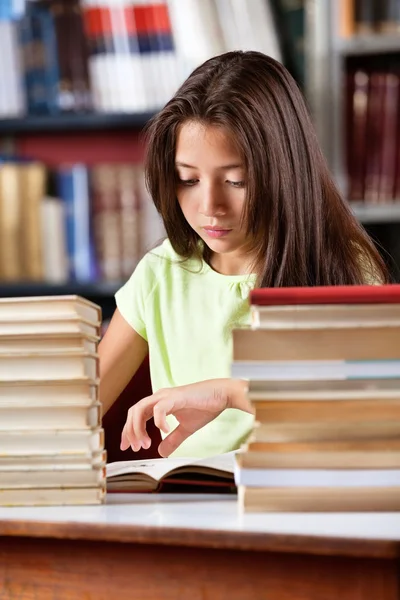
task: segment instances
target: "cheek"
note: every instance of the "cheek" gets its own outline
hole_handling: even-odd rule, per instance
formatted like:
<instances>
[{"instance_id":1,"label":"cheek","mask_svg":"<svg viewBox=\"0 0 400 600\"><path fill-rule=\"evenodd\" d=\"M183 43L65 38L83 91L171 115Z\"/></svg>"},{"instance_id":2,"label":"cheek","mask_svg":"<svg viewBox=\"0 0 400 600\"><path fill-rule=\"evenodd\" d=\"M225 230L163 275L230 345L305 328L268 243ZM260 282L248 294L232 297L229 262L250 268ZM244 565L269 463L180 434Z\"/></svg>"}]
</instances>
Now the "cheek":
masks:
<instances>
[{"instance_id":1,"label":"cheek","mask_svg":"<svg viewBox=\"0 0 400 600\"><path fill-rule=\"evenodd\" d=\"M179 190L177 193L177 199L183 213L186 218L187 218L196 213L196 204L195 199L191 197L191 195L187 193L187 190Z\"/></svg>"}]
</instances>

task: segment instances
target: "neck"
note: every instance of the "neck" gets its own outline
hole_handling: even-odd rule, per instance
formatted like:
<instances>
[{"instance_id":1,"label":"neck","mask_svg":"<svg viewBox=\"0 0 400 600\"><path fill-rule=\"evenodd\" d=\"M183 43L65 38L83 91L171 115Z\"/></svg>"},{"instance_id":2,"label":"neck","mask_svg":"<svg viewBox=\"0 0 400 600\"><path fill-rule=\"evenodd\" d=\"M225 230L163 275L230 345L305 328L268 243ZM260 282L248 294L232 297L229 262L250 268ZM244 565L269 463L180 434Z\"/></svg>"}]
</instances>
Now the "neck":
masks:
<instances>
[{"instance_id":1,"label":"neck","mask_svg":"<svg viewBox=\"0 0 400 600\"><path fill-rule=\"evenodd\" d=\"M219 254L213 253L211 257L210 266L217 272L224 275L244 275L252 273L252 269L254 258L248 254Z\"/></svg>"}]
</instances>

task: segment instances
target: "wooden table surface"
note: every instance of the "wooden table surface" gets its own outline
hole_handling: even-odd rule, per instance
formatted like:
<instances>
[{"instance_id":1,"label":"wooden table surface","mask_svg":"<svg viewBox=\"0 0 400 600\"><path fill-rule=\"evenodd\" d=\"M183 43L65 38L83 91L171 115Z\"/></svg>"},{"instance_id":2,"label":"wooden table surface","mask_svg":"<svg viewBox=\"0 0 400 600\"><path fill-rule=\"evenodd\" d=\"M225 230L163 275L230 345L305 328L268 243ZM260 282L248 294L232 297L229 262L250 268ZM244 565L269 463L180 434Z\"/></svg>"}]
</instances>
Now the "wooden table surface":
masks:
<instances>
[{"instance_id":1,"label":"wooden table surface","mask_svg":"<svg viewBox=\"0 0 400 600\"><path fill-rule=\"evenodd\" d=\"M400 514L277 514L239 514L235 496L145 495L110 495L106 505L77 507L30 507L0 508L0 600L18 599L25 600L105 600L121 598L147 600L158 598L178 599L281 600L392 600L399 598Z\"/></svg>"}]
</instances>

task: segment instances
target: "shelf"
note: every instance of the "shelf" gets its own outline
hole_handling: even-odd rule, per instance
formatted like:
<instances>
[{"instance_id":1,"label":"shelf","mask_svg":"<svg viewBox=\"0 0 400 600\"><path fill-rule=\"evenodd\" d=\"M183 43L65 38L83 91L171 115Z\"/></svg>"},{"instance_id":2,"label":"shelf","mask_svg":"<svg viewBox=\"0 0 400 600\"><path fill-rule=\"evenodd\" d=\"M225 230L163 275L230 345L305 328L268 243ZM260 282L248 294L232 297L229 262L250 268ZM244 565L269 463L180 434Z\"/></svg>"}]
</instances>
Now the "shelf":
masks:
<instances>
[{"instance_id":1,"label":"shelf","mask_svg":"<svg viewBox=\"0 0 400 600\"><path fill-rule=\"evenodd\" d=\"M351 208L361 223L366 224L400 222L400 201L397 201L391 204L376 204L354 203L350 203Z\"/></svg>"},{"instance_id":2,"label":"shelf","mask_svg":"<svg viewBox=\"0 0 400 600\"><path fill-rule=\"evenodd\" d=\"M338 51L345 56L352 56L373 54L392 53L400 52L400 35L374 34L369 34L367 35L358 35L351 38L338 40L337 45Z\"/></svg>"},{"instance_id":3,"label":"shelf","mask_svg":"<svg viewBox=\"0 0 400 600\"><path fill-rule=\"evenodd\" d=\"M144 112L146 113L128 114L102 114L98 113L86 114L68 114L53 116L28 116L24 118L0 119L0 135L10 135L28 133L47 133L69 131L112 130L131 128L142 129L149 120L156 113L152 112Z\"/></svg>"},{"instance_id":4,"label":"shelf","mask_svg":"<svg viewBox=\"0 0 400 600\"><path fill-rule=\"evenodd\" d=\"M28 282L18 283L4 283L0 282L0 297L38 296L69 295L79 295L87 298L112 299L115 293L123 284L123 282L113 282L83 283L71 282L64 284L51 284L38 282L32 283Z\"/></svg>"}]
</instances>

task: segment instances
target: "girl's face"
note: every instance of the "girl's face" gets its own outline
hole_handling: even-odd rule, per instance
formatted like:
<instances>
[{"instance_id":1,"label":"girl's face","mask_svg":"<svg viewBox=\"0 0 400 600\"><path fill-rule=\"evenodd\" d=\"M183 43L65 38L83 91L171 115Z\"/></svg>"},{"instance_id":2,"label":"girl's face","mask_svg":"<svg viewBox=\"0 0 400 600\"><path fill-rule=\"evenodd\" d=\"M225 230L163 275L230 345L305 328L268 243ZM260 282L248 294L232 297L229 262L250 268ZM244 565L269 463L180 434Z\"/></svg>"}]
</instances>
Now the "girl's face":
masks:
<instances>
[{"instance_id":1,"label":"girl's face","mask_svg":"<svg viewBox=\"0 0 400 600\"><path fill-rule=\"evenodd\" d=\"M228 131L221 127L203 125L193 120L182 125L178 133L175 159L177 184L176 193L182 211L188 223L213 252L212 264L215 269L226 274L235 274L246 271L249 259L246 249L246 231L241 221L246 195L246 171L240 154Z\"/></svg>"}]
</instances>

